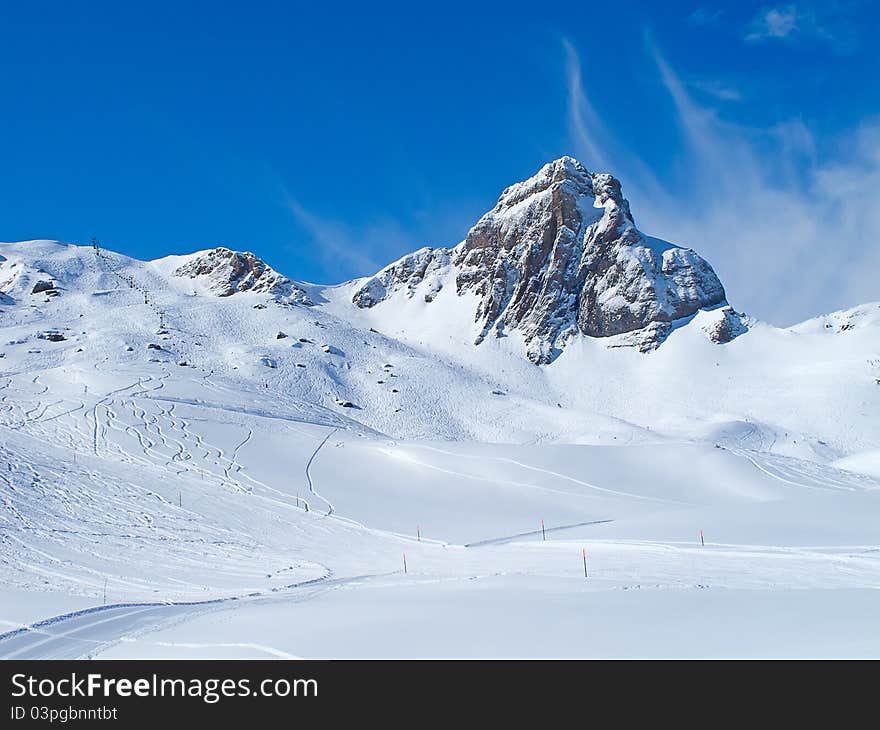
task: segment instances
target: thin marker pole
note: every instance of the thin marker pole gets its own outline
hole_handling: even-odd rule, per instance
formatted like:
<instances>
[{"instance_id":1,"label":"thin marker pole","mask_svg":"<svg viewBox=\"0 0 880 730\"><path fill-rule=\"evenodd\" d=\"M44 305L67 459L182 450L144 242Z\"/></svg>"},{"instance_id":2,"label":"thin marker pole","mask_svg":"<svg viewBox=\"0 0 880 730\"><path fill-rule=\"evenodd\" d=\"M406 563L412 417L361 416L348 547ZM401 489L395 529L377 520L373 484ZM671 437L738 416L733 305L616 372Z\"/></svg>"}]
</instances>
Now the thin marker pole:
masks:
<instances>
[{"instance_id":1,"label":"thin marker pole","mask_svg":"<svg viewBox=\"0 0 880 730\"><path fill-rule=\"evenodd\" d=\"M105 577L103 592L103 605L106 605L107 587L107 578Z\"/></svg>"},{"instance_id":2,"label":"thin marker pole","mask_svg":"<svg viewBox=\"0 0 880 730\"><path fill-rule=\"evenodd\" d=\"M704 540L703 531L701 528L699 533L700 535L701 546L704 546L705 544Z\"/></svg>"},{"instance_id":3,"label":"thin marker pole","mask_svg":"<svg viewBox=\"0 0 880 730\"><path fill-rule=\"evenodd\" d=\"M584 547L582 550L583 559L584 571L584 575L586 579L588 577L587 568L586 551Z\"/></svg>"},{"instance_id":4,"label":"thin marker pole","mask_svg":"<svg viewBox=\"0 0 880 730\"><path fill-rule=\"evenodd\" d=\"M403 561L404 569L404 573L407 574L407 567L406 554L404 551L403 556Z\"/></svg>"},{"instance_id":5,"label":"thin marker pole","mask_svg":"<svg viewBox=\"0 0 880 730\"><path fill-rule=\"evenodd\" d=\"M544 521L545 520L541 519L541 524L542 540L546 542L546 537Z\"/></svg>"},{"instance_id":6,"label":"thin marker pole","mask_svg":"<svg viewBox=\"0 0 880 730\"><path fill-rule=\"evenodd\" d=\"M420 530L420 526L417 526L417 537L419 542L421 541Z\"/></svg>"}]
</instances>

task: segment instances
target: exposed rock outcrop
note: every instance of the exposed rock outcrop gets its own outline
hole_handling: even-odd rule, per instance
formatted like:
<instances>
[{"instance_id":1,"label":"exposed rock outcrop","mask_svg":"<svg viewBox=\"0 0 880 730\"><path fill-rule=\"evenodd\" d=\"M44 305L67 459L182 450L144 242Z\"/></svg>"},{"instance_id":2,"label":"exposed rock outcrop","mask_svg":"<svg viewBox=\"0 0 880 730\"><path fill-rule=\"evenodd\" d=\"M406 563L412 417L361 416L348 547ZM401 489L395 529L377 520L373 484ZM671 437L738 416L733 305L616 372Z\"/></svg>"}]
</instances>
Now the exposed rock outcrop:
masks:
<instances>
[{"instance_id":1,"label":"exposed rock outcrop","mask_svg":"<svg viewBox=\"0 0 880 730\"><path fill-rule=\"evenodd\" d=\"M313 304L304 290L289 279L273 269L252 253L235 251L223 247L219 247L212 250L198 254L174 271L175 276L202 280L209 291L223 298L241 292L267 293L273 295L276 299L298 304L309 305Z\"/></svg>"},{"instance_id":2,"label":"exposed rock outcrop","mask_svg":"<svg viewBox=\"0 0 880 730\"><path fill-rule=\"evenodd\" d=\"M637 229L618 181L608 174L592 175L573 158L565 157L544 166L535 177L506 189L495 208L480 219L456 251L458 291L474 290L481 300L475 318L482 326L478 343L493 330L500 335L507 328L517 328L524 334L529 358L538 364L552 361L566 338L578 331L590 337L607 337L645 330L629 339L644 352L659 345L670 331L669 323L725 301L725 291L708 263L692 251L646 236Z\"/></svg>"},{"instance_id":3,"label":"exposed rock outcrop","mask_svg":"<svg viewBox=\"0 0 880 730\"><path fill-rule=\"evenodd\" d=\"M38 280L34 285L31 292L32 294L36 294L55 290L55 286L52 281L42 280Z\"/></svg>"},{"instance_id":4,"label":"exposed rock outcrop","mask_svg":"<svg viewBox=\"0 0 880 730\"><path fill-rule=\"evenodd\" d=\"M718 316L714 321L703 326L703 330L711 341L717 344L725 344L748 331L748 317L736 311L730 306L725 306L717 312Z\"/></svg>"},{"instance_id":5,"label":"exposed rock outcrop","mask_svg":"<svg viewBox=\"0 0 880 730\"><path fill-rule=\"evenodd\" d=\"M403 290L411 298L418 290L429 303L454 276L455 292L476 294L477 345L492 333L499 337L509 330L518 330L525 340L527 356L535 363L551 363L569 338L577 333L596 338L616 337L611 346L633 346L645 352L657 347L671 331L672 323L701 310L726 304L725 291L710 265L693 251L642 234L636 227L627 201L623 198L619 181L607 174L591 174L572 157L564 157L544 166L534 177L505 189L494 209L484 215L455 249L422 249L389 266L363 284L352 297L358 307L372 307Z\"/></svg>"},{"instance_id":6,"label":"exposed rock outcrop","mask_svg":"<svg viewBox=\"0 0 880 730\"><path fill-rule=\"evenodd\" d=\"M426 247L406 256L382 270L375 276L367 280L355 293L352 300L355 305L361 308L369 308L388 298L402 289L408 297L413 296L415 290L422 282L427 281L423 297L426 302L432 302L444 284L442 275L451 262L451 250L444 248L432 248Z\"/></svg>"},{"instance_id":7,"label":"exposed rock outcrop","mask_svg":"<svg viewBox=\"0 0 880 730\"><path fill-rule=\"evenodd\" d=\"M61 342L66 340L65 334L58 330L48 330L37 333L36 338L52 342Z\"/></svg>"}]
</instances>

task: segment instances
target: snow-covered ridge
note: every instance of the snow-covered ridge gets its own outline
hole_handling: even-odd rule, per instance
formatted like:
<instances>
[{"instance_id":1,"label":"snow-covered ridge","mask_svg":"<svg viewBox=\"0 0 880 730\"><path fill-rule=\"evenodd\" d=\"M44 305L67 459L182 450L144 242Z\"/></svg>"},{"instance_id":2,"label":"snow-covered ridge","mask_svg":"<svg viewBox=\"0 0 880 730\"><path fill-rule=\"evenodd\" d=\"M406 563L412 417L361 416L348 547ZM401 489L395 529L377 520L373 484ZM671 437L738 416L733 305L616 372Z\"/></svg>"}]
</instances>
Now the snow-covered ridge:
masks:
<instances>
[{"instance_id":1,"label":"snow-covered ridge","mask_svg":"<svg viewBox=\"0 0 880 730\"><path fill-rule=\"evenodd\" d=\"M828 333L845 333L868 327L875 327L880 324L880 302L871 302L844 310L834 312L805 321L790 328L793 333L808 334L821 332Z\"/></svg>"},{"instance_id":2,"label":"snow-covered ridge","mask_svg":"<svg viewBox=\"0 0 880 730\"><path fill-rule=\"evenodd\" d=\"M461 249L424 249L401 259L374 279L376 306L357 307L350 300L370 279L329 287L301 284L269 269L255 283L245 275L234 295L220 296L211 284L228 281L234 269L226 253L204 252L144 262L104 250L98 258L89 247L47 242L0 244L0 280L12 284L4 289L0 317L6 331L0 344L0 372L70 366L101 360L192 368L232 379L240 388L262 387L344 415L373 430L399 438L440 438L506 442L532 439L590 441L607 432L604 418L619 419L637 430L649 424L712 421L720 412L729 421L762 421L774 434L800 432L797 448L841 458L862 449L877 448L871 407L880 394L880 304L869 304L783 330L740 315L726 304L703 308L692 315L603 338L577 335L568 340L564 352L543 368L536 368L521 354L530 344L522 327L509 327L507 337L491 337L475 348L481 325L472 318L482 301L473 289L459 294L454 281L464 268L453 260ZM296 302L278 292L307 291L312 306L284 306ZM644 236L644 245L662 256L666 245ZM197 270L207 262L217 264L193 278L176 272ZM662 338L664 344L648 358L638 354ZM794 387L810 396L791 404ZM512 206L530 206L529 196Z\"/></svg>"},{"instance_id":3,"label":"snow-covered ridge","mask_svg":"<svg viewBox=\"0 0 880 730\"><path fill-rule=\"evenodd\" d=\"M726 292L709 264L694 251L643 235L636 227L618 180L608 174L590 174L576 159L565 156L542 167L535 176L505 189L494 209L484 215L455 249L423 249L400 260L365 282L352 296L353 304L364 309L378 305L399 294L411 298L424 280L424 300L431 303L440 289L454 281L457 294L472 293L478 298L473 320L479 325L474 344L481 344L490 333L500 338L510 329L522 333L528 358L538 364L553 362L569 339L578 334L598 338L630 334L626 339L616 339L613 345L629 344L645 351L657 348L669 334L675 322L702 310L726 305ZM744 320L731 310L731 318L740 324L724 327L711 335L714 342L726 342L745 331Z\"/></svg>"}]
</instances>

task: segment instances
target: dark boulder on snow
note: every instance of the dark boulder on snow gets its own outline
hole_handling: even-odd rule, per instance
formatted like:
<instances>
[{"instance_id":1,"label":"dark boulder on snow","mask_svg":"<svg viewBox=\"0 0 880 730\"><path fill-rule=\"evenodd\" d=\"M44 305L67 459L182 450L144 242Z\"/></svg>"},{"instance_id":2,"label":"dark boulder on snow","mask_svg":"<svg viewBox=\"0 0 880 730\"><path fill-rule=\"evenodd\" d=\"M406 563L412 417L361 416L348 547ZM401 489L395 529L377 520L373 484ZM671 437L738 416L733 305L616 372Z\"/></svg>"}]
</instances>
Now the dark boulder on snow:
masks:
<instances>
[{"instance_id":1,"label":"dark boulder on snow","mask_svg":"<svg viewBox=\"0 0 880 730\"><path fill-rule=\"evenodd\" d=\"M53 291L55 288L54 282L46 280L38 280L34 285L32 289L32 294L36 294L46 292Z\"/></svg>"},{"instance_id":2,"label":"dark boulder on snow","mask_svg":"<svg viewBox=\"0 0 880 730\"><path fill-rule=\"evenodd\" d=\"M61 342L66 340L65 335L61 332L57 330L48 330L41 332L37 333L36 338L52 342Z\"/></svg>"}]
</instances>

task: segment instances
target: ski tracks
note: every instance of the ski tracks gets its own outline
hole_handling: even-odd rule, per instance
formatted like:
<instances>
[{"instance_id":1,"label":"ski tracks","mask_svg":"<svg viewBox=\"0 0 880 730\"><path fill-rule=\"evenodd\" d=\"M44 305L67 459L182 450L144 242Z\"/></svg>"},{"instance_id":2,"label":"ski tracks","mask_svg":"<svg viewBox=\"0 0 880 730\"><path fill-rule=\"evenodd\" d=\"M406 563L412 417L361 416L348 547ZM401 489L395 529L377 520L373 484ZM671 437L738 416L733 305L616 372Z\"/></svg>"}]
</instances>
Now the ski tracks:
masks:
<instances>
[{"instance_id":1,"label":"ski tracks","mask_svg":"<svg viewBox=\"0 0 880 730\"><path fill-rule=\"evenodd\" d=\"M311 468L314 461L318 454L327 442L338 430L338 428L334 428L328 432L312 453L306 465L305 471L309 492L321 500L327 505L328 509L326 516L331 516L334 511L334 507L326 498L319 494L315 488L311 472Z\"/></svg>"}]
</instances>

